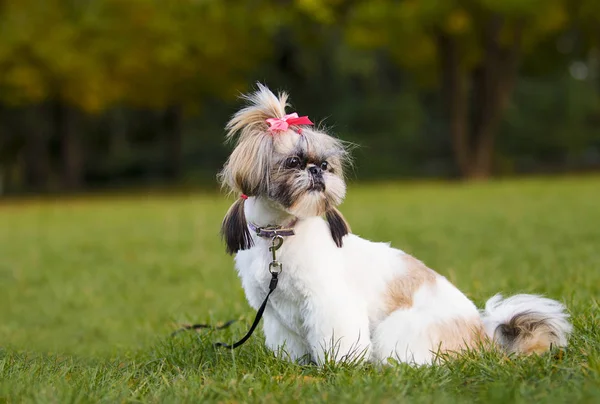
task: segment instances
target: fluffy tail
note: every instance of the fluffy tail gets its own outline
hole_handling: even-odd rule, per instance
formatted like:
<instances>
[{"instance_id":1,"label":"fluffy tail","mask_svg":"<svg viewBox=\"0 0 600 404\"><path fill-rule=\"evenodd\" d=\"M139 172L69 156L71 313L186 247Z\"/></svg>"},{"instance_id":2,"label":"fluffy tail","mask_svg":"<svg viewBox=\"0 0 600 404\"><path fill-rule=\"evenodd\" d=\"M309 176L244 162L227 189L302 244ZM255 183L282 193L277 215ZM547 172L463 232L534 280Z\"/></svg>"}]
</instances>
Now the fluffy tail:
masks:
<instances>
[{"instance_id":1,"label":"fluffy tail","mask_svg":"<svg viewBox=\"0 0 600 404\"><path fill-rule=\"evenodd\" d=\"M535 295L521 294L504 299L499 293L488 300L482 314L482 319L486 334L507 353L528 354L545 352L554 347L562 347L567 345L568 337L572 330L572 326L568 320L569 316L566 312L564 306L557 301Z\"/></svg>"}]
</instances>

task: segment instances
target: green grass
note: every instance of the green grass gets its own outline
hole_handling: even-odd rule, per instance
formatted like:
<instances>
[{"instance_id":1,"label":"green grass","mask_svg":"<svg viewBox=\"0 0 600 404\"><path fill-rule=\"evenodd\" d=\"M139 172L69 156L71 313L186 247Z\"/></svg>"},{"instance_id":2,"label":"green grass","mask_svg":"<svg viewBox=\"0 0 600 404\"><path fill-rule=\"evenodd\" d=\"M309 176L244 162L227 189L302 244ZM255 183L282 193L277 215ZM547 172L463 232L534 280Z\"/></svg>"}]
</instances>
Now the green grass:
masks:
<instances>
[{"instance_id":1,"label":"green grass","mask_svg":"<svg viewBox=\"0 0 600 404\"><path fill-rule=\"evenodd\" d=\"M342 209L356 233L373 240L388 241L424 260L481 305L493 293L539 292L564 301L572 314L575 330L570 346L563 352L524 358L507 357L493 352L474 352L433 367L413 368L399 364L379 370L368 365L303 366L280 361L265 350L260 332L235 353L213 349L211 343L218 340L232 341L244 334L254 314L247 304L229 258L218 237L219 222L229 203L222 195L194 193L174 196L114 196L36 201L13 201L0 203L0 402L75 402L100 401L195 402L204 401L315 402L328 400L346 402L600 402L600 201L600 177L515 180L481 184L393 183L352 187ZM196 333L168 337L179 322L220 322L237 316L243 320L225 331Z\"/></svg>"}]
</instances>

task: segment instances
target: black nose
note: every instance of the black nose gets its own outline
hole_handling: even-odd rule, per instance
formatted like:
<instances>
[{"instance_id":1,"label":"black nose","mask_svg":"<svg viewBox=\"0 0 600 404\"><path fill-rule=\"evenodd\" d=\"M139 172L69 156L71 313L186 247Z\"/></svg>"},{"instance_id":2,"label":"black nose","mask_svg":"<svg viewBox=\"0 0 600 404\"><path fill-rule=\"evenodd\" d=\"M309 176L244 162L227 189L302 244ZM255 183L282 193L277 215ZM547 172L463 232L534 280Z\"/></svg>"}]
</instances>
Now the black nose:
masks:
<instances>
[{"instance_id":1,"label":"black nose","mask_svg":"<svg viewBox=\"0 0 600 404\"><path fill-rule=\"evenodd\" d=\"M317 176L322 174L322 171L320 167L314 166L310 166L308 169L310 173L314 176Z\"/></svg>"}]
</instances>

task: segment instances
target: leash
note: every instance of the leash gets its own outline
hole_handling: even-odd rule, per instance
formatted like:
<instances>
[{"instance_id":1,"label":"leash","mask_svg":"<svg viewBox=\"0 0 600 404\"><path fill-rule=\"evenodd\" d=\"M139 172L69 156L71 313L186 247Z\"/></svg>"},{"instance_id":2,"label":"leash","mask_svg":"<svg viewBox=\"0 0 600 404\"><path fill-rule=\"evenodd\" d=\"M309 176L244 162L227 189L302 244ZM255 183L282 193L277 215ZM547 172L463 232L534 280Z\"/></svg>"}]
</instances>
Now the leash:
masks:
<instances>
[{"instance_id":1,"label":"leash","mask_svg":"<svg viewBox=\"0 0 600 404\"><path fill-rule=\"evenodd\" d=\"M272 260L269 264L268 269L271 275L268 292L257 312L254 320L248 332L238 341L233 344L228 344L221 342L214 343L213 346L234 350L242 345L251 337L261 320L267 305L269 298L278 285L278 277L282 270L282 263L277 260L276 252L280 249L284 241L283 236L295 235L293 229L260 228L255 226L250 227L261 237L271 237L271 245L269 248L272 254ZM171 337L183 331L191 330L204 329L221 330L227 328L238 320L231 320L220 326L216 327L205 324L199 324L187 325L172 333Z\"/></svg>"}]
</instances>

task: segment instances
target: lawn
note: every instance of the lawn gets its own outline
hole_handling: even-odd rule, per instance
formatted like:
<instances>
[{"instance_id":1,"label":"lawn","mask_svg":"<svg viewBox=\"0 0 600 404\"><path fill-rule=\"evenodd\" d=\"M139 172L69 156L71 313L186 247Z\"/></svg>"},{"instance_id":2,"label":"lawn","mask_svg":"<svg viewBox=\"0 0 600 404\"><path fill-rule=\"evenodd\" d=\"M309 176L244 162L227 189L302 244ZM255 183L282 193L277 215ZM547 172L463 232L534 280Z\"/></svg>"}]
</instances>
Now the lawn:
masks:
<instances>
[{"instance_id":1,"label":"lawn","mask_svg":"<svg viewBox=\"0 0 600 404\"><path fill-rule=\"evenodd\" d=\"M567 303L576 329L568 349L541 356L509 357L493 352L473 352L433 367L414 368L397 364L380 369L365 365L302 366L281 361L265 350L260 332L236 352L214 349L210 343L221 340L230 342L244 334L253 316L218 234L220 220L231 201L216 193L203 193L97 196L43 200L11 200L0 203L0 402L46 402L200 402L317 402L326 400L344 402L600 402L600 177L494 181L486 184L396 183L351 186L347 200L341 208L356 233L373 240L387 241L415 255L455 283L480 306L493 293L542 293ZM220 322L233 318L242 319L228 330L168 336L178 324L188 322Z\"/></svg>"}]
</instances>

